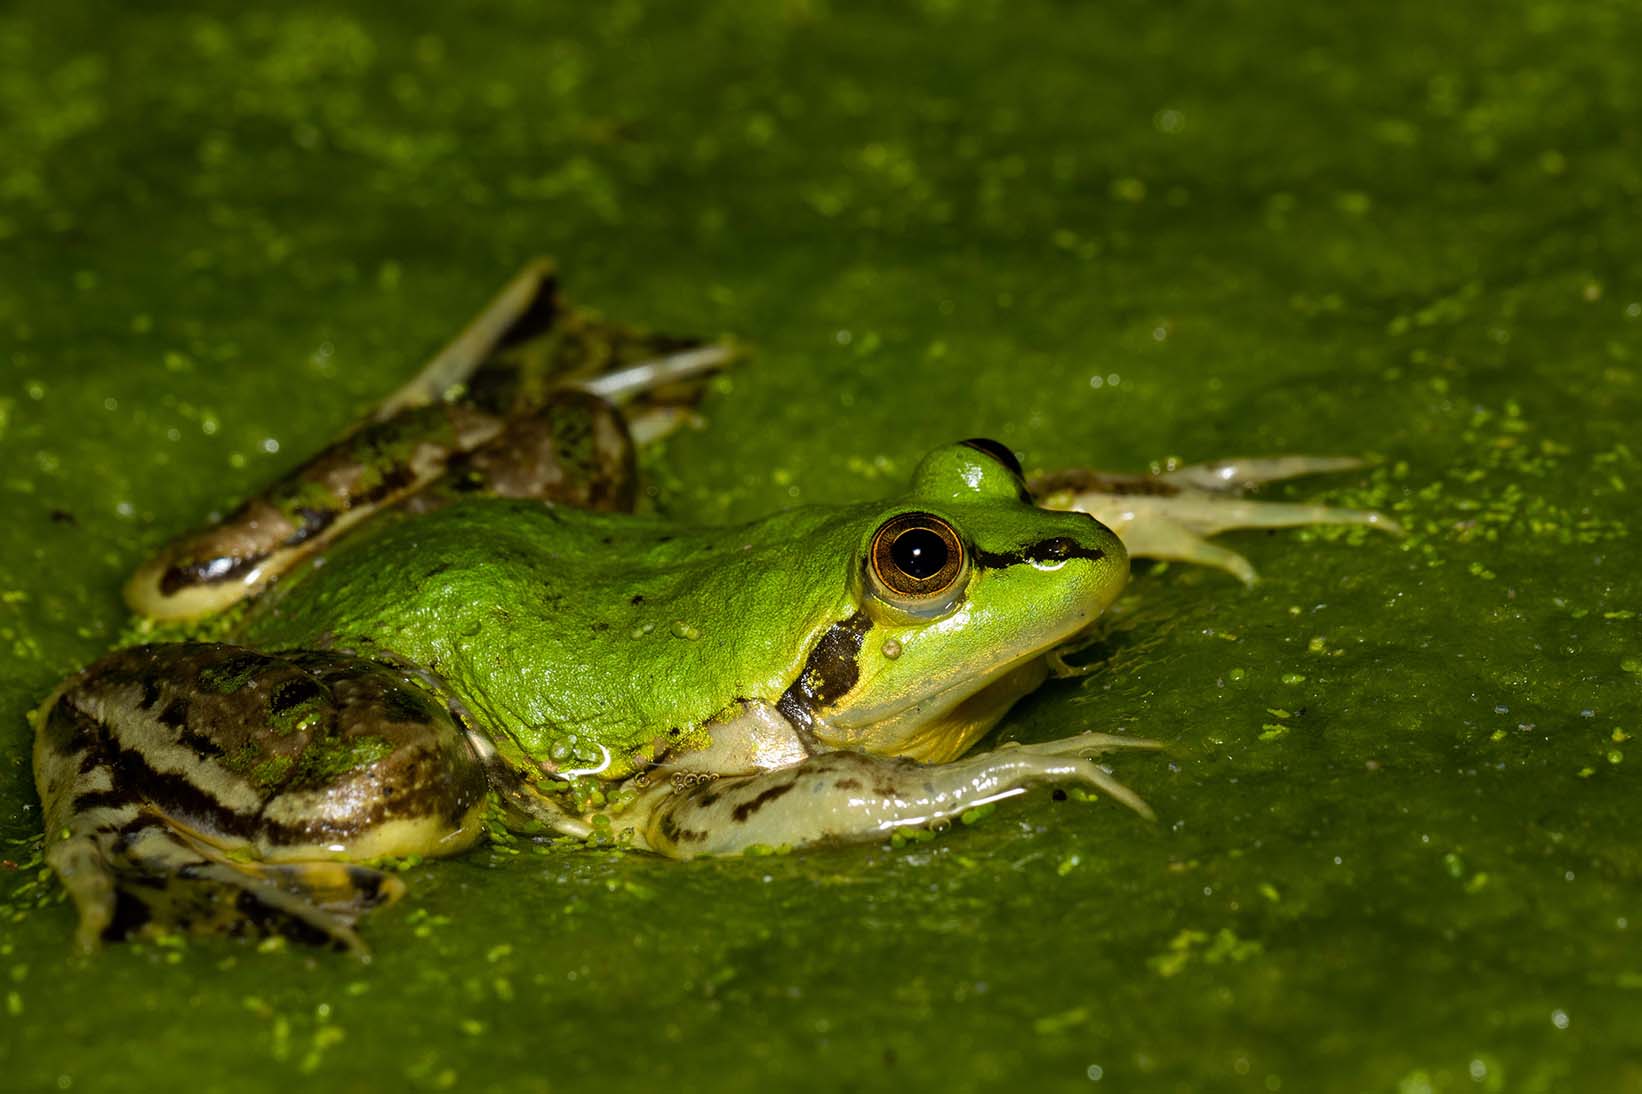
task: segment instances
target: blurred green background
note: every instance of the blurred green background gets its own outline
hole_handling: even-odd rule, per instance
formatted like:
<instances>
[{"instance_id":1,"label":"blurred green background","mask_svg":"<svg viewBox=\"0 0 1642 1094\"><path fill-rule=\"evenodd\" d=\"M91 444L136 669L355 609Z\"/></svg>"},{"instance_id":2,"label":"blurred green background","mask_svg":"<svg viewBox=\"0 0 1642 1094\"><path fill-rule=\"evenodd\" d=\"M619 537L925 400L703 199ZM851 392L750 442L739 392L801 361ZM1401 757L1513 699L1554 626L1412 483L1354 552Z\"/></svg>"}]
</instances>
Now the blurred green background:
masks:
<instances>
[{"instance_id":1,"label":"blurred green background","mask_svg":"<svg viewBox=\"0 0 1642 1094\"><path fill-rule=\"evenodd\" d=\"M185 5L14 0L0 10L0 996L0 1087L35 1090L451 1089L1517 1091L1642 1090L1642 859L1636 825L1642 720L1642 556L1631 533L1642 476L1642 11L1631 3L810 2ZM1291 452L1375 455L1376 469L1276 492L1395 511L1406 539L1321 532L1228 536L1265 575L1258 587L1175 566L1143 570L1116 612L1095 674L1044 689L1000 730L1022 740L1119 727L1169 742L1166 755L1120 757L1114 769L1159 810L1152 826L1113 806L1028 797L929 843L689 865L569 849L491 848L411 872L411 898L366 925L375 960L227 942L118 946L88 960L70 955L71 912L39 870L25 711L123 626L117 583L149 549L309 454L405 376L526 259L556 255L575 299L658 329L739 335L758 350L656 462L660 507L702 521L888 492L932 444L977 433L1005 438L1033 466L1145 467L1150 460Z\"/></svg>"}]
</instances>

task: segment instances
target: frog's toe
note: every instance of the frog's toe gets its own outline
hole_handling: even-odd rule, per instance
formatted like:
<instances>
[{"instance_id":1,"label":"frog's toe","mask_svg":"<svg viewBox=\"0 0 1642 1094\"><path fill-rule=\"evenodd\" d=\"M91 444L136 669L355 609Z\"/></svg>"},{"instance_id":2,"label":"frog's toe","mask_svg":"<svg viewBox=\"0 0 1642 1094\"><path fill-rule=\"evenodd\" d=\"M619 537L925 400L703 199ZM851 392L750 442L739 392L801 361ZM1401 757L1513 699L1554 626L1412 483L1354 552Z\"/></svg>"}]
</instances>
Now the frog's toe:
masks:
<instances>
[{"instance_id":1,"label":"frog's toe","mask_svg":"<svg viewBox=\"0 0 1642 1094\"><path fill-rule=\"evenodd\" d=\"M1153 739L1124 736L1093 731L1088 731L1057 740L1029 744L1011 743L1000 746L1004 748L1020 748L1035 754L1050 756L1092 756L1120 749L1158 750L1164 748L1164 743Z\"/></svg>"},{"instance_id":2,"label":"frog's toe","mask_svg":"<svg viewBox=\"0 0 1642 1094\"><path fill-rule=\"evenodd\" d=\"M306 944L327 945L361 954L367 951L353 926L364 913L397 900L406 889L401 879L373 868L337 862L268 863L225 861L164 823L154 823L117 834L104 833L67 840L53 848L49 857L78 909L77 943L83 951L94 950L104 941L173 933L262 937L281 936Z\"/></svg>"},{"instance_id":3,"label":"frog's toe","mask_svg":"<svg viewBox=\"0 0 1642 1094\"><path fill-rule=\"evenodd\" d=\"M1272 458L1227 460L1175 468L1149 475L1118 475L1075 469L1033 475L1028 488L1042 507L1083 512L1093 516L1117 534L1132 557L1176 560L1223 570L1249 585L1258 580L1253 566L1238 552L1206 542L1206 538L1231 530L1287 528L1321 524L1358 525L1400 535L1402 529L1393 518L1377 511L1312 504L1253 500L1238 496L1244 489L1306 475L1352 471L1367 465L1356 458L1286 456Z\"/></svg>"},{"instance_id":4,"label":"frog's toe","mask_svg":"<svg viewBox=\"0 0 1642 1094\"><path fill-rule=\"evenodd\" d=\"M1222 570L1248 586L1259 580L1255 569L1246 557L1235 550L1207 541L1200 521L1188 521L1202 514L1163 513L1154 507L1131 509L1123 520L1113 526L1131 556L1184 562ZM1214 504L1245 506L1250 503L1216 498Z\"/></svg>"},{"instance_id":5,"label":"frog's toe","mask_svg":"<svg viewBox=\"0 0 1642 1094\"><path fill-rule=\"evenodd\" d=\"M177 924L199 934L219 933L285 937L308 944L327 945L363 955L368 950L353 928L358 919L371 910L397 901L405 891L403 880L373 868L334 862L244 865L212 862L179 873L179 880L204 882L221 887L232 903L214 915Z\"/></svg>"},{"instance_id":6,"label":"frog's toe","mask_svg":"<svg viewBox=\"0 0 1642 1094\"><path fill-rule=\"evenodd\" d=\"M1149 821L1155 821L1156 817L1154 812L1144 799L1092 760L1081 757L1071 761L1076 778L1124 805Z\"/></svg>"},{"instance_id":7,"label":"frog's toe","mask_svg":"<svg viewBox=\"0 0 1642 1094\"><path fill-rule=\"evenodd\" d=\"M728 341L708 344L690 344L590 378L576 385L621 406L643 394L664 392L679 385L694 385L735 361L740 354L738 347Z\"/></svg>"},{"instance_id":8,"label":"frog's toe","mask_svg":"<svg viewBox=\"0 0 1642 1094\"><path fill-rule=\"evenodd\" d=\"M1209 542L1207 537L1238 529L1273 529L1325 524L1353 524L1401 535L1402 529L1393 519L1381 512L1312 504L1261 501L1184 488L1172 495L1138 496L1089 492L1055 496L1047 500L1049 507L1087 512L1115 531L1132 557L1179 561L1223 570L1249 586L1259 578L1252 564L1237 551Z\"/></svg>"},{"instance_id":9,"label":"frog's toe","mask_svg":"<svg viewBox=\"0 0 1642 1094\"><path fill-rule=\"evenodd\" d=\"M59 842L48 851L48 862L55 869L74 905L78 916L76 939L77 947L86 953L96 950L114 922L118 897L114 874L98 850L94 839L82 836Z\"/></svg>"},{"instance_id":10,"label":"frog's toe","mask_svg":"<svg viewBox=\"0 0 1642 1094\"><path fill-rule=\"evenodd\" d=\"M988 766L988 777L1010 784L1014 792L1033 784L1084 784L1124 805L1148 820L1155 820L1155 813L1141 797L1086 754L1109 746L1085 746L1080 749L1063 751L1058 747L1048 750L1035 746L1022 746L1020 750L1002 749L985 757Z\"/></svg>"},{"instance_id":11,"label":"frog's toe","mask_svg":"<svg viewBox=\"0 0 1642 1094\"><path fill-rule=\"evenodd\" d=\"M1169 514L1205 536L1232 529L1269 529L1325 524L1358 524L1400 535L1402 529L1391 517L1376 511L1313 504L1263 501L1210 495L1183 496L1178 500L1178 512Z\"/></svg>"},{"instance_id":12,"label":"frog's toe","mask_svg":"<svg viewBox=\"0 0 1642 1094\"><path fill-rule=\"evenodd\" d=\"M1198 537L1193 536L1181 541L1177 547L1167 551L1135 552L1149 557L1179 561L1221 570L1229 574L1246 586L1252 586L1258 582L1258 573L1245 556L1231 549L1211 543Z\"/></svg>"},{"instance_id":13,"label":"frog's toe","mask_svg":"<svg viewBox=\"0 0 1642 1094\"><path fill-rule=\"evenodd\" d=\"M1368 465L1367 461L1353 457L1318 457L1289 455L1278 457L1225 459L1173 468L1156 475L1159 480L1173 485L1215 492L1241 491L1265 484L1313 475L1338 473L1360 469Z\"/></svg>"},{"instance_id":14,"label":"frog's toe","mask_svg":"<svg viewBox=\"0 0 1642 1094\"><path fill-rule=\"evenodd\" d=\"M1081 782L1091 786L1150 820L1156 816L1144 800L1093 760L1093 756L1119 749L1162 749L1163 743L1152 739L1127 737L1097 732L1086 732L1058 740L1029 744L1005 744L993 755L1023 765L1017 776L1020 785L1029 782Z\"/></svg>"}]
</instances>

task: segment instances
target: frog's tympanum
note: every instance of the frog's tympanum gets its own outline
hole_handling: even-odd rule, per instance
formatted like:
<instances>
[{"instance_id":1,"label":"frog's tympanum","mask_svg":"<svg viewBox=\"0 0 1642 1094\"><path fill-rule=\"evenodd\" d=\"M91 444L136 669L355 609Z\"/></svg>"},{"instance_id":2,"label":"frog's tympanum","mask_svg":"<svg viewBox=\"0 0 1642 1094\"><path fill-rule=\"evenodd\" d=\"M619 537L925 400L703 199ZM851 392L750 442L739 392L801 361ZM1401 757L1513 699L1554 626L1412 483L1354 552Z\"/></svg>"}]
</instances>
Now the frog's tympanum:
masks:
<instances>
[{"instance_id":1,"label":"frog's tympanum","mask_svg":"<svg viewBox=\"0 0 1642 1094\"><path fill-rule=\"evenodd\" d=\"M404 889L382 860L459 853L480 839L487 823L622 845L678 858L877 840L902 827L927 826L1047 782L1092 788L1146 815L1146 805L1091 759L1096 752L1154 742L1094 733L970 753L1016 700L1039 686L1124 587L1132 554L1209 563L1253 580L1244 559L1199 537L1226 529L1341 520L1388 526L1378 514L1243 500L1240 487L1352 463L1332 460L1239 461L1133 477L1070 471L1029 479L1003 444L971 439L929 452L899 495L858 504L795 508L737 527L704 527L635 513L635 449L690 417L705 375L730 360L730 347L635 332L563 303L545 262L530 266L470 327L359 428L215 525L177 539L132 577L127 599L149 629L177 640L119 648L62 684L36 714L35 772L46 819L46 856L77 904L83 946L148 930L272 932L357 947L356 918Z\"/></svg>"}]
</instances>

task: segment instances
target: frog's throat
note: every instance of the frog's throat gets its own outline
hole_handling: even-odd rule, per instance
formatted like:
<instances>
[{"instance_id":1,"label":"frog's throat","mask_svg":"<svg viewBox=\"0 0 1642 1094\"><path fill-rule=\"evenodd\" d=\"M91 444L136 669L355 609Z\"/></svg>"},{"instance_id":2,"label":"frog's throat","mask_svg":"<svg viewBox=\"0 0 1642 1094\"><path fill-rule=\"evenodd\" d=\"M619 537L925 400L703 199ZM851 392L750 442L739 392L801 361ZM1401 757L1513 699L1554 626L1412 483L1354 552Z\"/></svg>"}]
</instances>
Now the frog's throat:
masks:
<instances>
[{"instance_id":1,"label":"frog's throat","mask_svg":"<svg viewBox=\"0 0 1642 1094\"><path fill-rule=\"evenodd\" d=\"M887 752L928 764L947 763L963 755L998 724L1018 701L1038 688L1049 677L1049 668L1041 652L1018 662L980 690L961 695L945 712L935 717L924 716L899 727L892 721L885 725L867 728L868 735L855 747Z\"/></svg>"}]
</instances>

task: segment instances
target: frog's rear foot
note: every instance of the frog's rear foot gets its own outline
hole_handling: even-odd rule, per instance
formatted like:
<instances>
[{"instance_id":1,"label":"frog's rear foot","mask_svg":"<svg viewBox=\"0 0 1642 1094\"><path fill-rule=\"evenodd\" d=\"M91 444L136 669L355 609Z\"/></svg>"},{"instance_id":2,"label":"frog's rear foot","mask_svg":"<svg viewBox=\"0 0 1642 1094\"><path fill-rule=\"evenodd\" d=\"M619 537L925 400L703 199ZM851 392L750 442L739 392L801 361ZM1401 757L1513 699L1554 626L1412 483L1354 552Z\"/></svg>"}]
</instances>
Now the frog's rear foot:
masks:
<instances>
[{"instance_id":1,"label":"frog's rear foot","mask_svg":"<svg viewBox=\"0 0 1642 1094\"><path fill-rule=\"evenodd\" d=\"M1321 505L1253 500L1240 496L1244 490L1303 476L1357 470L1366 464L1354 458L1288 456L1271 458L1226 460L1174 468L1151 474L1113 474L1080 468L1033 475L1028 489L1044 508L1086 512L1116 532L1132 557L1177 560L1224 570L1249 585L1258 578L1252 564L1238 552L1207 541L1209 537L1234 529L1270 529L1322 524L1353 524L1401 535L1402 528L1385 513Z\"/></svg>"},{"instance_id":2,"label":"frog's rear foot","mask_svg":"<svg viewBox=\"0 0 1642 1094\"><path fill-rule=\"evenodd\" d=\"M366 949L353 927L363 914L396 901L406 890L400 878L371 867L331 862L272 864L231 862L199 845L158 817L143 817L123 831L76 837L54 845L48 855L80 912L77 940L83 950L93 950L101 943L173 933L251 937L281 936L305 944L326 945L362 954Z\"/></svg>"}]
</instances>

